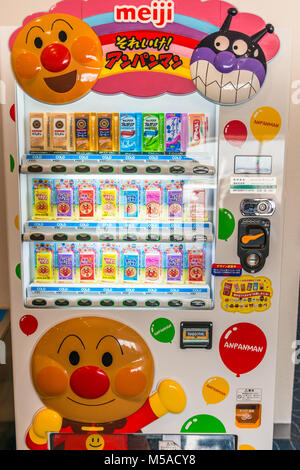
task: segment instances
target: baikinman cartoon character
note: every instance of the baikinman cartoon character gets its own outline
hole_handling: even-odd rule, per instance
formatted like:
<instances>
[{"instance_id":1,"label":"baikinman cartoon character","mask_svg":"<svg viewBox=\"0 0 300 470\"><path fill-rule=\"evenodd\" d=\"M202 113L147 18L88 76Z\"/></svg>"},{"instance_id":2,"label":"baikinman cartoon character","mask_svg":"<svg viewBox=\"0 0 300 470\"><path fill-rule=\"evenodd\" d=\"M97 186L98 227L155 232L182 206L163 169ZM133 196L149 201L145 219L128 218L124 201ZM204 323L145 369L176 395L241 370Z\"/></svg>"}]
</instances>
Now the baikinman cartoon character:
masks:
<instances>
[{"instance_id":1,"label":"baikinman cartoon character","mask_svg":"<svg viewBox=\"0 0 300 470\"><path fill-rule=\"evenodd\" d=\"M31 370L34 387L45 407L37 412L27 433L26 442L29 449L47 449L47 440L49 432L94 435L103 435L137 432L160 417L168 413L179 413L184 410L186 403L186 394L177 382L167 379L161 381L155 393L149 396L152 389L154 373L154 364L151 352L143 338L134 330L122 323L110 319L93 316L71 319L57 325L45 333L39 341L32 355Z\"/></svg>"},{"instance_id":2,"label":"baikinman cartoon character","mask_svg":"<svg viewBox=\"0 0 300 470\"><path fill-rule=\"evenodd\" d=\"M103 54L100 40L90 26L80 19L70 15L60 14L47 14L34 19L25 25L19 32L12 47L11 60L14 73L19 84L27 94L38 100L48 103L68 103L78 99L90 91L99 78L103 65Z\"/></svg>"},{"instance_id":3,"label":"baikinman cartoon character","mask_svg":"<svg viewBox=\"0 0 300 470\"><path fill-rule=\"evenodd\" d=\"M267 64L264 52L258 43L267 33L272 34L275 28L270 24L267 24L265 28L252 36L249 36L241 32L230 30L232 18L238 14L237 8L229 8L227 17L221 28L218 32L208 35L202 40L194 51L191 60L190 66L191 76L194 83L199 92L205 97L213 102L230 105L237 104L248 100L254 96L261 88L266 78Z\"/></svg>"}]
</instances>

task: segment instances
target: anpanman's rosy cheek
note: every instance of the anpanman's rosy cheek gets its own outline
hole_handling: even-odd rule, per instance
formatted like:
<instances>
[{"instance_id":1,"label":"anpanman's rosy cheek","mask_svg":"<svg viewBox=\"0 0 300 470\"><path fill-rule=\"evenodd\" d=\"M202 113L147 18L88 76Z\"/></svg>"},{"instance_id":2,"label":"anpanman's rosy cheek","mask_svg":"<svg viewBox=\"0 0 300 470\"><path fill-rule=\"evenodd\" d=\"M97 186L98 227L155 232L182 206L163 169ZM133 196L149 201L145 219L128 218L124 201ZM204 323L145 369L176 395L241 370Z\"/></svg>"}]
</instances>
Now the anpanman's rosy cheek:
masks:
<instances>
[{"instance_id":1,"label":"anpanman's rosy cheek","mask_svg":"<svg viewBox=\"0 0 300 470\"><path fill-rule=\"evenodd\" d=\"M91 37L85 36L81 36L76 38L73 43L71 48L72 56L76 61L84 65L88 65L95 61L99 61L99 57L98 48L96 42Z\"/></svg>"},{"instance_id":2,"label":"anpanman's rosy cheek","mask_svg":"<svg viewBox=\"0 0 300 470\"><path fill-rule=\"evenodd\" d=\"M42 395L47 396L58 396L64 393L68 385L68 376L66 371L58 367L53 366L49 366L40 370L37 374L35 378L35 383L37 388Z\"/></svg>"},{"instance_id":3,"label":"anpanman's rosy cheek","mask_svg":"<svg viewBox=\"0 0 300 470\"><path fill-rule=\"evenodd\" d=\"M41 70L41 66L39 58L34 54L28 51L26 51L18 55L15 62L15 71L17 75L21 78L26 79L31 79L35 77Z\"/></svg>"},{"instance_id":4,"label":"anpanman's rosy cheek","mask_svg":"<svg viewBox=\"0 0 300 470\"><path fill-rule=\"evenodd\" d=\"M147 379L145 375L141 370L132 368L123 368L116 374L114 382L114 388L117 394L124 397L128 398L132 398L137 396L141 394L145 390L147 383Z\"/></svg>"}]
</instances>

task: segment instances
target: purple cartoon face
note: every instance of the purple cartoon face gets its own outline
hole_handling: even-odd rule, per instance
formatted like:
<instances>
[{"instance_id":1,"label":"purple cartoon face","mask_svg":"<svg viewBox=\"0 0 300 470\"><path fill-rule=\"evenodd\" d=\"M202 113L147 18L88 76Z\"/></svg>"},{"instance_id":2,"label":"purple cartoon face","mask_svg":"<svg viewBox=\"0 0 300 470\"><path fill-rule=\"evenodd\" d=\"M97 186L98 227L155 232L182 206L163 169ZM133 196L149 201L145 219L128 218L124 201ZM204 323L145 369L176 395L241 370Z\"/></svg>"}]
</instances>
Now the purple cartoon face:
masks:
<instances>
[{"instance_id":1,"label":"purple cartoon face","mask_svg":"<svg viewBox=\"0 0 300 470\"><path fill-rule=\"evenodd\" d=\"M192 80L200 93L209 100L220 104L229 105L239 104L252 98L261 88L265 80L267 67L264 53L258 43L267 33L272 34L274 30L273 26L269 24L261 31L250 37L243 33L235 31L229 31L232 18L239 12L234 8L228 9L228 15L223 25L219 31L204 38L194 51L191 60L190 68Z\"/></svg>"}]
</instances>

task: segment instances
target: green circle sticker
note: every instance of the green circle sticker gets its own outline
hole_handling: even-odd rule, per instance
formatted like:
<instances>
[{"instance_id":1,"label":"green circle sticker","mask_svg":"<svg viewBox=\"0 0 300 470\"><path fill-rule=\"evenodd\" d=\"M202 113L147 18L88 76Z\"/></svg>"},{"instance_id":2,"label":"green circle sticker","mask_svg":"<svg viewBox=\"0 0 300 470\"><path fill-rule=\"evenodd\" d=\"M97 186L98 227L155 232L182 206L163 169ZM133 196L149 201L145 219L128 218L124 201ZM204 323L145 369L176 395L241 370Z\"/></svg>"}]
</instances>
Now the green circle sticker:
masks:
<instances>
[{"instance_id":1,"label":"green circle sticker","mask_svg":"<svg viewBox=\"0 0 300 470\"><path fill-rule=\"evenodd\" d=\"M20 263L16 266L15 270L16 274L19 279L21 279L21 265Z\"/></svg>"},{"instance_id":2,"label":"green circle sticker","mask_svg":"<svg viewBox=\"0 0 300 470\"><path fill-rule=\"evenodd\" d=\"M150 328L150 332L153 338L158 341L162 343L171 343L174 338L175 334L175 328L172 322L169 320L165 318L159 318L155 320L151 324Z\"/></svg>"},{"instance_id":3,"label":"green circle sticker","mask_svg":"<svg viewBox=\"0 0 300 470\"><path fill-rule=\"evenodd\" d=\"M211 415L203 414L201 415L197 415L187 420L182 427L181 430L182 433L215 433L217 434L226 433L225 427L221 421L213 416Z\"/></svg>"}]
</instances>

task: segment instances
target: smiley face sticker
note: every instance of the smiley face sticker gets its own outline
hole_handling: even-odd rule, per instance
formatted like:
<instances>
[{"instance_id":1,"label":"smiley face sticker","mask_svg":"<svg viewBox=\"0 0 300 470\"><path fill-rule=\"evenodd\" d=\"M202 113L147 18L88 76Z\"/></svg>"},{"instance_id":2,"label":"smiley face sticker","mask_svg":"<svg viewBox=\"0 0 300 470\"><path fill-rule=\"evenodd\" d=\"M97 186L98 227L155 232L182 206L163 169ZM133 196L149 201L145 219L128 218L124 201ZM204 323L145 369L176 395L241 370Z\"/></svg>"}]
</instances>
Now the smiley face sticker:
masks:
<instances>
[{"instance_id":1,"label":"smiley face sticker","mask_svg":"<svg viewBox=\"0 0 300 470\"><path fill-rule=\"evenodd\" d=\"M20 31L13 44L11 58L13 70L18 83L24 91L32 97L42 102L56 104L72 102L80 98L90 91L99 78L103 63L102 46L95 32L84 21L70 15L58 14L48 14L35 19L24 26Z\"/></svg>"}]
</instances>

